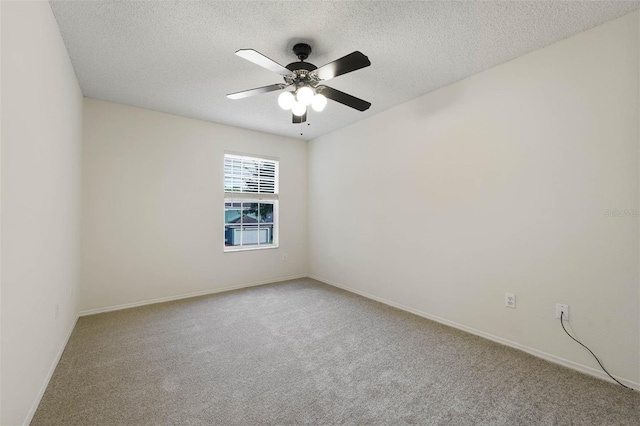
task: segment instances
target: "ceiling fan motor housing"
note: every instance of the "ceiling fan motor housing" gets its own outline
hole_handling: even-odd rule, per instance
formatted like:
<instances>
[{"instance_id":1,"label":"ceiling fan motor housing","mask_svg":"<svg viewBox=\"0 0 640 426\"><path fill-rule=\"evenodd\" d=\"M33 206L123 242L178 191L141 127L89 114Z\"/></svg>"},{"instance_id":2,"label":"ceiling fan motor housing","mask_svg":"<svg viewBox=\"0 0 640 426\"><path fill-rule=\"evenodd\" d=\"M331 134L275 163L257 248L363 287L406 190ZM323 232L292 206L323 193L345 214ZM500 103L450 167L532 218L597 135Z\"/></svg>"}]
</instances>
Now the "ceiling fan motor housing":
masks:
<instances>
[{"instance_id":1,"label":"ceiling fan motor housing","mask_svg":"<svg viewBox=\"0 0 640 426\"><path fill-rule=\"evenodd\" d=\"M289 64L284 68L286 68L292 71L300 70L313 71L317 69L318 68L314 65L310 63L306 62L294 62Z\"/></svg>"},{"instance_id":2,"label":"ceiling fan motor housing","mask_svg":"<svg viewBox=\"0 0 640 426\"><path fill-rule=\"evenodd\" d=\"M289 84L295 84L296 89L303 86L315 86L319 81L311 72L317 69L315 65L303 61L308 57L312 50L308 44L302 43L298 43L293 47L293 51L300 60L299 62L294 62L289 64L285 67L292 72L292 76L285 77L285 81Z\"/></svg>"}]
</instances>

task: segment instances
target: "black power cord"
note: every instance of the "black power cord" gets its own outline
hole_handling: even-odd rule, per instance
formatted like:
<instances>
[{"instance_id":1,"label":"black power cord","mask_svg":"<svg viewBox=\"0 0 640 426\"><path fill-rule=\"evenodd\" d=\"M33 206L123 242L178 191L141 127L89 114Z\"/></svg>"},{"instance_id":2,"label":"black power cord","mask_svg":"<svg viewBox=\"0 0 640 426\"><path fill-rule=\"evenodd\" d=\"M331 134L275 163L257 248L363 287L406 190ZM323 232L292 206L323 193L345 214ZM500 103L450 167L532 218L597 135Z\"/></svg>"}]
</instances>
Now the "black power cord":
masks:
<instances>
[{"instance_id":1,"label":"black power cord","mask_svg":"<svg viewBox=\"0 0 640 426\"><path fill-rule=\"evenodd\" d=\"M564 312L561 313L560 321L563 329L568 336L576 342L582 346L591 353L591 354L596 360L604 372L612 379L621 386L625 388L631 390L635 390L623 384L612 376L606 369L594 353L585 345L572 336L566 329L563 322L563 316Z\"/></svg>"}]
</instances>

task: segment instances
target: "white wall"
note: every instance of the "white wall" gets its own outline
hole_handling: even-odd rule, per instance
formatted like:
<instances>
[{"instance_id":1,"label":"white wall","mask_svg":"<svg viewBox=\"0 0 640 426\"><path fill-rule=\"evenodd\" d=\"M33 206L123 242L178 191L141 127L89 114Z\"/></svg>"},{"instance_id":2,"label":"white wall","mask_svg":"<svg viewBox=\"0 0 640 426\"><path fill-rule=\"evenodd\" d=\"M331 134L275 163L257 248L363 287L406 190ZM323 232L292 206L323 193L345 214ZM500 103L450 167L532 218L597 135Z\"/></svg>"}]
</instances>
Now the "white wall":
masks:
<instances>
[{"instance_id":1,"label":"white wall","mask_svg":"<svg viewBox=\"0 0 640 426\"><path fill-rule=\"evenodd\" d=\"M82 95L48 2L14 2L2 1L1 6L2 44L1 48L2 92L1 224L2 230L1 253L1 406L0 423L4 425L21 424L30 420L77 317L76 297L78 293L79 269L81 171Z\"/></svg>"},{"instance_id":2,"label":"white wall","mask_svg":"<svg viewBox=\"0 0 640 426\"><path fill-rule=\"evenodd\" d=\"M306 142L85 98L84 115L83 187L83 248L81 310L88 311L176 296L302 276L307 273L307 182L307 146ZM224 194L223 189L223 156L225 151L277 157L280 161L280 247L276 249L223 253Z\"/></svg>"},{"instance_id":3,"label":"white wall","mask_svg":"<svg viewBox=\"0 0 640 426\"><path fill-rule=\"evenodd\" d=\"M638 127L639 123L639 20L636 12L426 95L311 142L309 149L309 272L316 278L368 294L550 358L593 372L599 367L586 351L565 336L555 315L555 302L570 304L571 325L577 336L595 351L614 375L635 383L640 382L639 323L639 229L637 217L606 217L605 210L639 209ZM505 291L517 294L516 310L504 307Z\"/></svg>"}]
</instances>

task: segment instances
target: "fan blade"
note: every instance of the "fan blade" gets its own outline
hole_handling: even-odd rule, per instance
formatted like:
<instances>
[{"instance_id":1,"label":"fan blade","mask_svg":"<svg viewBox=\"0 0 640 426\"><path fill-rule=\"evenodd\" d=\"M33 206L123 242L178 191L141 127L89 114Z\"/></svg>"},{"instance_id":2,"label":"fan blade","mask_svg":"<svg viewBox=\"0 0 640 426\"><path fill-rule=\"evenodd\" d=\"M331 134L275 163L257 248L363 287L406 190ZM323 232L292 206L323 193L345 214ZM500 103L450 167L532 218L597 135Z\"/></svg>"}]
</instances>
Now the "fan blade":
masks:
<instances>
[{"instance_id":1,"label":"fan blade","mask_svg":"<svg viewBox=\"0 0 640 426\"><path fill-rule=\"evenodd\" d=\"M285 88L289 85L283 84L272 84L274 85L265 86L257 88L244 91L227 94L227 98L232 99L240 99L260 94L280 90Z\"/></svg>"},{"instance_id":2,"label":"fan blade","mask_svg":"<svg viewBox=\"0 0 640 426\"><path fill-rule=\"evenodd\" d=\"M315 71L318 77L322 80L326 80L372 65L367 56L358 51L356 51L332 62L322 66Z\"/></svg>"},{"instance_id":3,"label":"fan blade","mask_svg":"<svg viewBox=\"0 0 640 426\"><path fill-rule=\"evenodd\" d=\"M292 74L292 72L283 66L274 61L258 52L252 49L241 49L235 52L235 54L241 57L262 67L279 74L285 76Z\"/></svg>"},{"instance_id":4,"label":"fan blade","mask_svg":"<svg viewBox=\"0 0 640 426\"><path fill-rule=\"evenodd\" d=\"M301 123L306 122L307 117L307 113L305 110L305 113L301 116L297 116L294 114L292 114L292 123L297 124Z\"/></svg>"},{"instance_id":5,"label":"fan blade","mask_svg":"<svg viewBox=\"0 0 640 426\"><path fill-rule=\"evenodd\" d=\"M317 87L319 93L323 95L327 98L335 101L360 111L364 111L368 109L371 105L371 103L358 98L330 87L321 85Z\"/></svg>"}]
</instances>

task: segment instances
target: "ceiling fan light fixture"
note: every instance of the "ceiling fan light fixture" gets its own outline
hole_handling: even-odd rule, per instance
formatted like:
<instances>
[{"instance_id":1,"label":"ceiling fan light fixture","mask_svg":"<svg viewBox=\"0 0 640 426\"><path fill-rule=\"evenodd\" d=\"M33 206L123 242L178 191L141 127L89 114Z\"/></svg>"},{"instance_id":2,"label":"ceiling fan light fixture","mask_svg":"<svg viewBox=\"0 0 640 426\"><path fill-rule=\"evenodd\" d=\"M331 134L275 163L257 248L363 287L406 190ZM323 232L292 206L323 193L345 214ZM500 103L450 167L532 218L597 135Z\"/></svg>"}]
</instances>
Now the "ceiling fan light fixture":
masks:
<instances>
[{"instance_id":1,"label":"ceiling fan light fixture","mask_svg":"<svg viewBox=\"0 0 640 426\"><path fill-rule=\"evenodd\" d=\"M288 92L280 93L277 104L284 110L291 110L293 116L292 124L300 124L306 122L309 107L319 112L324 110L329 99L359 111L366 111L372 104L368 102L320 83L334 78L372 65L367 56L358 51L353 52L334 61L319 67L305 61L313 49L306 43L298 43L293 48L294 52L300 61L291 63L285 67L253 49L241 49L236 51L236 55L268 70L281 75L285 83L278 83L239 92L227 94L228 99L241 99L260 94L272 92L290 88Z\"/></svg>"},{"instance_id":2,"label":"ceiling fan light fixture","mask_svg":"<svg viewBox=\"0 0 640 426\"><path fill-rule=\"evenodd\" d=\"M308 86L302 86L297 90L296 95L296 100L301 104L305 106L310 105L312 102L315 94L312 88Z\"/></svg>"},{"instance_id":3,"label":"ceiling fan light fixture","mask_svg":"<svg viewBox=\"0 0 640 426\"><path fill-rule=\"evenodd\" d=\"M294 103L291 109L293 115L300 117L304 115L306 112L306 105L303 104L299 102L294 102Z\"/></svg>"},{"instance_id":4,"label":"ceiling fan light fixture","mask_svg":"<svg viewBox=\"0 0 640 426\"><path fill-rule=\"evenodd\" d=\"M327 103L327 99L324 95L320 94L316 94L313 98L311 105L314 111L321 112L326 107Z\"/></svg>"},{"instance_id":5,"label":"ceiling fan light fixture","mask_svg":"<svg viewBox=\"0 0 640 426\"><path fill-rule=\"evenodd\" d=\"M278 103L281 108L285 110L290 110L296 101L294 96L292 92L284 92L278 96Z\"/></svg>"}]
</instances>

